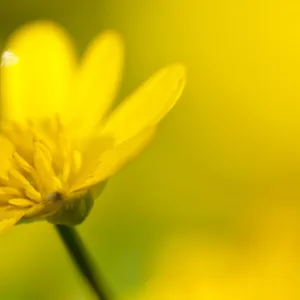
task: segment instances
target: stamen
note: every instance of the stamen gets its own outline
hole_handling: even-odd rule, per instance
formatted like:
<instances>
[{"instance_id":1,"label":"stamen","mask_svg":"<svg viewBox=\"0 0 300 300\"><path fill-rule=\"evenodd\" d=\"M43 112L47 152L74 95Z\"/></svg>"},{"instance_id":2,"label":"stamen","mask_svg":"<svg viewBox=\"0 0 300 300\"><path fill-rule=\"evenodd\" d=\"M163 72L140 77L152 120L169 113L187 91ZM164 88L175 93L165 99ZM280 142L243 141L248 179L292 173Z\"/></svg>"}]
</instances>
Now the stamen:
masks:
<instances>
[{"instance_id":1,"label":"stamen","mask_svg":"<svg viewBox=\"0 0 300 300\"><path fill-rule=\"evenodd\" d=\"M7 200L11 198L17 197L21 197L22 194L21 194L20 190L16 189L17 188L10 187L6 186L8 187L0 187L0 201Z\"/></svg>"},{"instance_id":2,"label":"stamen","mask_svg":"<svg viewBox=\"0 0 300 300\"><path fill-rule=\"evenodd\" d=\"M34 142L34 146L35 150L40 152L46 160L50 163L52 163L52 156L50 152L44 143L39 140L35 140Z\"/></svg>"},{"instance_id":3,"label":"stamen","mask_svg":"<svg viewBox=\"0 0 300 300\"><path fill-rule=\"evenodd\" d=\"M9 185L14 186L20 188L26 188L31 185L30 184L26 178L19 172L13 169L11 170L9 170L8 174L9 180L11 184Z\"/></svg>"},{"instance_id":4,"label":"stamen","mask_svg":"<svg viewBox=\"0 0 300 300\"><path fill-rule=\"evenodd\" d=\"M16 163L17 167L18 167L22 170L28 173L31 173L33 169L31 165L15 151L13 154L13 158L15 163Z\"/></svg>"},{"instance_id":5,"label":"stamen","mask_svg":"<svg viewBox=\"0 0 300 300\"><path fill-rule=\"evenodd\" d=\"M43 218L48 216L56 212L61 206L60 204L59 206L59 202L55 202L54 204L53 201L50 205L50 206L46 203L41 203L33 206L26 211L26 217L29 218L33 218L38 217Z\"/></svg>"},{"instance_id":6,"label":"stamen","mask_svg":"<svg viewBox=\"0 0 300 300\"><path fill-rule=\"evenodd\" d=\"M33 218L39 216L42 210L45 209L46 205L45 203L42 203L35 205L29 208L26 212L26 217L31 218Z\"/></svg>"},{"instance_id":7,"label":"stamen","mask_svg":"<svg viewBox=\"0 0 300 300\"><path fill-rule=\"evenodd\" d=\"M26 178L19 172L16 170L10 170L8 171L8 175L9 181L11 186L14 186L20 188L24 188L30 186L30 184Z\"/></svg>"},{"instance_id":8,"label":"stamen","mask_svg":"<svg viewBox=\"0 0 300 300\"><path fill-rule=\"evenodd\" d=\"M15 170L10 170L8 174L12 185L24 190L25 195L31 199L37 202L40 202L41 200L41 195L30 183L22 174Z\"/></svg>"},{"instance_id":9,"label":"stamen","mask_svg":"<svg viewBox=\"0 0 300 300\"><path fill-rule=\"evenodd\" d=\"M99 181L96 175L98 166L94 159L99 155L97 146L101 145L102 149L106 149L111 143L95 140L95 151L91 154L85 150L68 136L66 129L58 117L55 119L51 119L42 121L36 120L30 121L24 124L9 122L3 127L3 132L12 144L12 164L10 170L4 176L0 176L0 206L19 210L25 218L45 217L55 213L63 206L83 196L86 192L86 190ZM90 148L94 144L89 144Z\"/></svg>"},{"instance_id":10,"label":"stamen","mask_svg":"<svg viewBox=\"0 0 300 300\"><path fill-rule=\"evenodd\" d=\"M45 191L44 191L46 195L53 193L53 191L57 191L61 190L62 186L60 181L57 177L53 169L52 164L52 158L49 152L45 146L41 143L41 142L37 141L34 144L34 148L33 159L35 168L40 179L43 184Z\"/></svg>"},{"instance_id":11,"label":"stamen","mask_svg":"<svg viewBox=\"0 0 300 300\"><path fill-rule=\"evenodd\" d=\"M8 201L9 204L20 207L24 208L31 207L34 203L31 201L27 199L23 198L13 198Z\"/></svg>"},{"instance_id":12,"label":"stamen","mask_svg":"<svg viewBox=\"0 0 300 300\"><path fill-rule=\"evenodd\" d=\"M41 195L38 191L31 186L27 187L26 186L24 193L25 191L25 195L32 200L37 201L35 202L40 202L42 200L42 196Z\"/></svg>"},{"instance_id":13,"label":"stamen","mask_svg":"<svg viewBox=\"0 0 300 300\"><path fill-rule=\"evenodd\" d=\"M9 182L9 179L7 177L3 176L0 175L0 186L7 186Z\"/></svg>"}]
</instances>

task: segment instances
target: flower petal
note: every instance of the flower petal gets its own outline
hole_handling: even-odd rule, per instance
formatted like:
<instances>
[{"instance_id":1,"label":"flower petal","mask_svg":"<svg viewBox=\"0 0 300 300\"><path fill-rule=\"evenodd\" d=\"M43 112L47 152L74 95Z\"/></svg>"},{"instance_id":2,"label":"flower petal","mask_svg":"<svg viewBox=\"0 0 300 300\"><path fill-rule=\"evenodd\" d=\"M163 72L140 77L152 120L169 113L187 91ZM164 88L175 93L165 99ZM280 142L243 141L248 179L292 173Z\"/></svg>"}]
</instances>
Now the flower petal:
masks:
<instances>
[{"instance_id":1,"label":"flower petal","mask_svg":"<svg viewBox=\"0 0 300 300\"><path fill-rule=\"evenodd\" d=\"M94 166L93 171L85 172L79 176L74 184L70 189L70 192L75 192L79 190L87 189L94 186L110 177L114 174L122 167L141 152L151 140L155 133L156 129L155 127L146 129L135 137L105 151L99 158L96 168ZM91 151L95 151L92 148Z\"/></svg>"},{"instance_id":2,"label":"flower petal","mask_svg":"<svg viewBox=\"0 0 300 300\"><path fill-rule=\"evenodd\" d=\"M4 118L19 121L23 121L29 118L38 118L56 113L61 113L67 109L70 98L71 84L75 66L75 61L73 49L67 37L62 29L53 23L44 21L45 22L34 22L24 26L12 35L5 48L5 51L2 56L1 71L1 93L4 109Z\"/></svg>"},{"instance_id":3,"label":"flower petal","mask_svg":"<svg viewBox=\"0 0 300 300\"><path fill-rule=\"evenodd\" d=\"M127 163L138 155L146 147L153 137L156 131L156 127L149 127L142 132L137 135L129 140L126 141L114 148L112 148L103 154L101 158L101 162L98 168L99 172L97 177L99 182L104 180L110 177L118 171Z\"/></svg>"},{"instance_id":4,"label":"flower petal","mask_svg":"<svg viewBox=\"0 0 300 300\"><path fill-rule=\"evenodd\" d=\"M156 73L130 96L126 99L121 104L112 114L108 119L102 131L102 134L114 137L118 144L133 137L146 128L155 126L169 111L174 105L180 96L185 85L185 79L186 75L185 68L180 64L175 64L164 68Z\"/></svg>"},{"instance_id":5,"label":"flower petal","mask_svg":"<svg viewBox=\"0 0 300 300\"><path fill-rule=\"evenodd\" d=\"M120 82L123 65L123 43L121 37L115 32L111 31L107 31L96 38L90 45L84 54L78 77L78 89L75 96L76 98L76 103L73 108L77 109L77 114L81 119L79 131L89 130L95 126L106 114L110 107L115 97Z\"/></svg>"}]
</instances>

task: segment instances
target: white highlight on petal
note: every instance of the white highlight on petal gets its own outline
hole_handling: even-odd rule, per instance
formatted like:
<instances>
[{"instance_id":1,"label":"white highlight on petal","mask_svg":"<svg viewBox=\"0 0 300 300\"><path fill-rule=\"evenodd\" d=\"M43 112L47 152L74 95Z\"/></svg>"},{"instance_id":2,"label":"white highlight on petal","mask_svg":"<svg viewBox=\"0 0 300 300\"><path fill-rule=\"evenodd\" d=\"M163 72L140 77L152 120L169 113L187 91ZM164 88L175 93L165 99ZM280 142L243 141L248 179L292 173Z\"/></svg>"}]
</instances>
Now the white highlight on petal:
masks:
<instances>
[{"instance_id":1,"label":"white highlight on petal","mask_svg":"<svg viewBox=\"0 0 300 300\"><path fill-rule=\"evenodd\" d=\"M1 64L0 66L8 66L13 65L17 63L18 63L19 59L12 51L8 50L2 53L1 60Z\"/></svg>"}]
</instances>

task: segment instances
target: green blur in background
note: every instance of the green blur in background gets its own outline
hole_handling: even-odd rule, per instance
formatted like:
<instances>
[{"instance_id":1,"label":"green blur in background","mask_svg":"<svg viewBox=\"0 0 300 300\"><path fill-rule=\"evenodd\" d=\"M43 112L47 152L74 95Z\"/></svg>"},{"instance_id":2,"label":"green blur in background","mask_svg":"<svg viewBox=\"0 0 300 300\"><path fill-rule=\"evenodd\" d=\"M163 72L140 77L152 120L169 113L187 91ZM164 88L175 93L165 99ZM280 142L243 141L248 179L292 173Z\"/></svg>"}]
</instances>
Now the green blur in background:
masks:
<instances>
[{"instance_id":1,"label":"green blur in background","mask_svg":"<svg viewBox=\"0 0 300 300\"><path fill-rule=\"evenodd\" d=\"M21 24L36 19L51 19L63 25L73 38L80 56L90 40L103 29L117 29L123 36L126 46L126 64L122 88L118 98L120 100L160 67L175 61L183 62L188 67L188 85L179 103L162 123L158 134L150 146L141 156L111 179L88 219L78 228L97 265L110 287L120 298L139 292L151 276L152 261L168 237L185 232L196 232L198 236L233 244L244 243L251 249L251 237L262 225L256 222L275 207L283 207L288 212L299 213L300 144L300 6L297 0L260 0L244 1L232 0L198 1L194 0L154 1L131 0L41 1L2 0L0 6L0 43L2 47L7 36ZM85 282L72 264L53 227L45 222L18 226L0 238L0 299L95 299ZM279 214L268 228L280 231L282 220Z\"/></svg>"}]
</instances>

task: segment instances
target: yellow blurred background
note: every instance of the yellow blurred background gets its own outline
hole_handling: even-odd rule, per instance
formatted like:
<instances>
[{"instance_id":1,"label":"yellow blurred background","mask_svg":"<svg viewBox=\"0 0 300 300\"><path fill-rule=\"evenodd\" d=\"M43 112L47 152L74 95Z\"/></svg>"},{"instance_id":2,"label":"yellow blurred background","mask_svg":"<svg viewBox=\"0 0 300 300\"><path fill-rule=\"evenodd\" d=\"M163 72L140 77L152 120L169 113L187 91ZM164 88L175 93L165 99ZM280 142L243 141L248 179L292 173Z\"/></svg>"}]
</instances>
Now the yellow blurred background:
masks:
<instances>
[{"instance_id":1,"label":"yellow blurred background","mask_svg":"<svg viewBox=\"0 0 300 300\"><path fill-rule=\"evenodd\" d=\"M295 0L254 0L250 1L226 0L204 1L129 0L43 1L2 0L0 6L0 43L2 47L7 36L21 24L36 19L52 19L64 26L73 38L80 55L90 40L100 31L110 28L120 30L126 44L126 65L120 99L130 92L157 69L170 62L181 61L188 67L188 85L179 103L164 121L156 138L144 154L111 179L90 216L79 229L100 270L112 289L120 299L235 299L299 299L299 244L300 113L300 3ZM0 239L0 299L95 299L71 262L51 225L43 223L19 226Z\"/></svg>"}]
</instances>

